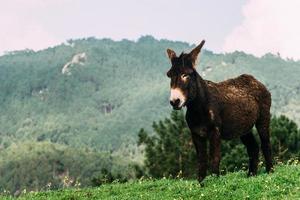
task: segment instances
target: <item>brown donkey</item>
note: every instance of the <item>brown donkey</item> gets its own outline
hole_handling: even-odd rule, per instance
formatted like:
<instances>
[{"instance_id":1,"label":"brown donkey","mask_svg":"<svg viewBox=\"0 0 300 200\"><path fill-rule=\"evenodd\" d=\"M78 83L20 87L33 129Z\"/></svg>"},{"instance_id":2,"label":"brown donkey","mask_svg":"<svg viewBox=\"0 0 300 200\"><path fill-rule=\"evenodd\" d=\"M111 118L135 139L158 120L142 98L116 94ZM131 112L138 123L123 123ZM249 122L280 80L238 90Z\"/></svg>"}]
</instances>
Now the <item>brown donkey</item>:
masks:
<instances>
[{"instance_id":1,"label":"brown donkey","mask_svg":"<svg viewBox=\"0 0 300 200\"><path fill-rule=\"evenodd\" d=\"M183 53L177 57L175 52L171 49L167 49L167 53L171 61L172 67L166 74L171 80L171 90L170 103L174 109L180 109L184 106L187 106L186 116L186 120L192 135L192 139L196 149L198 160L198 165L199 172L198 177L199 183L205 178L207 169L207 139L210 143L209 148L210 163L212 172L218 175L221 156L220 150L221 146L221 139L230 139L240 137L242 143L246 146L249 157L249 176L256 175L259 158L259 147L251 130L255 124L261 141L261 147L266 163L266 171L270 172L273 166L272 161L269 128L270 118L271 94L263 84L250 75L245 74L238 77L217 83L202 79L195 69L196 60L205 41L203 40L200 45L187 54Z\"/></svg>"}]
</instances>

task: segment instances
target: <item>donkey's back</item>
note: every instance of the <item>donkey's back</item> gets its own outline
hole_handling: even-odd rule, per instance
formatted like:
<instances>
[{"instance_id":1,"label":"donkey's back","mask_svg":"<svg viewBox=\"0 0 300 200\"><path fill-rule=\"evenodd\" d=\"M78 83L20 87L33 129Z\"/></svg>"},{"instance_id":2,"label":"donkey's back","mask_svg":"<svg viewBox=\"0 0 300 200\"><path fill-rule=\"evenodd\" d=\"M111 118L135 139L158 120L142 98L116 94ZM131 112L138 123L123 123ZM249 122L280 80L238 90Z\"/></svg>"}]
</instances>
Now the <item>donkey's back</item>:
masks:
<instances>
[{"instance_id":1,"label":"donkey's back","mask_svg":"<svg viewBox=\"0 0 300 200\"><path fill-rule=\"evenodd\" d=\"M232 88L233 89L236 95L243 95L247 94L248 95L256 98L257 100L261 100L267 98L271 101L271 94L263 84L252 76L247 74L243 74L233 79L229 79L225 81L218 83L217 82L217 87L219 87L225 89L224 92L228 92L228 93L232 92Z\"/></svg>"},{"instance_id":2,"label":"donkey's back","mask_svg":"<svg viewBox=\"0 0 300 200\"><path fill-rule=\"evenodd\" d=\"M228 139L246 134L250 131L255 124L260 122L262 115L268 115L264 118L269 117L270 113L271 99L271 94L263 84L250 75L244 74L232 79L231 79L218 83L209 82L208 85L211 97L212 97L212 102L218 102L218 112L221 122L221 134L223 138Z\"/></svg>"}]
</instances>

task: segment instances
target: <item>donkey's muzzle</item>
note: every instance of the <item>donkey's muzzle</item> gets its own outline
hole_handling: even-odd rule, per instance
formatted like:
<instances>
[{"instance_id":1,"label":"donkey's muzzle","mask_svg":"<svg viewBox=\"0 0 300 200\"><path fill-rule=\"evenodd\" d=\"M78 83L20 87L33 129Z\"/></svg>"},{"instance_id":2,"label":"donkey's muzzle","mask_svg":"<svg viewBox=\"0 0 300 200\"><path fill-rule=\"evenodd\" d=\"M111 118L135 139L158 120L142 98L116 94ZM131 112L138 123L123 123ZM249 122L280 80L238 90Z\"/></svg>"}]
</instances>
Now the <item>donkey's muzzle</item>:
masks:
<instances>
[{"instance_id":1,"label":"donkey's muzzle","mask_svg":"<svg viewBox=\"0 0 300 200\"><path fill-rule=\"evenodd\" d=\"M181 109L180 104L180 99L175 99L177 100L171 100L170 103L173 108L173 109L177 110Z\"/></svg>"}]
</instances>

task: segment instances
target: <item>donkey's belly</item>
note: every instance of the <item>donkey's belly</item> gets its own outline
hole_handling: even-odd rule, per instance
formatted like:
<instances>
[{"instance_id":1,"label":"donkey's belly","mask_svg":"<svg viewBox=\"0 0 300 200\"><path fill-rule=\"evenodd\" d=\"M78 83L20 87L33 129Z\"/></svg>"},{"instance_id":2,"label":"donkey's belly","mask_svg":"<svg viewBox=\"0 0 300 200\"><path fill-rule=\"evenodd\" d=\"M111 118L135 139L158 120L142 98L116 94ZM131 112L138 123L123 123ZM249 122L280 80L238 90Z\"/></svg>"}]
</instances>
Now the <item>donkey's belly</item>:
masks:
<instances>
[{"instance_id":1,"label":"donkey's belly","mask_svg":"<svg viewBox=\"0 0 300 200\"><path fill-rule=\"evenodd\" d=\"M243 102L239 102L239 104L231 105L230 108L226 109L223 111L222 120L221 137L225 139L229 139L243 135L250 131L256 122L258 117L259 109L258 110L258 105L254 102L249 103L249 101L248 101L244 103Z\"/></svg>"}]
</instances>

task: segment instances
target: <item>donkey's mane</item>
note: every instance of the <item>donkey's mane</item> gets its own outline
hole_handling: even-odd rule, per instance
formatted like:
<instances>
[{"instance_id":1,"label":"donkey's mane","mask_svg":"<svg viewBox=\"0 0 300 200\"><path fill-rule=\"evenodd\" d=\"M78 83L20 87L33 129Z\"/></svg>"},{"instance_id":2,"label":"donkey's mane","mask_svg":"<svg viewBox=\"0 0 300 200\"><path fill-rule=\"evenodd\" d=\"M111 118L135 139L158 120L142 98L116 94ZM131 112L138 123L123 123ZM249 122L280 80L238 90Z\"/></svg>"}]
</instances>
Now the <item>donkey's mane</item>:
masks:
<instances>
[{"instance_id":1,"label":"donkey's mane","mask_svg":"<svg viewBox=\"0 0 300 200\"><path fill-rule=\"evenodd\" d=\"M182 59L186 57L188 54L183 52L179 55L178 59Z\"/></svg>"}]
</instances>

